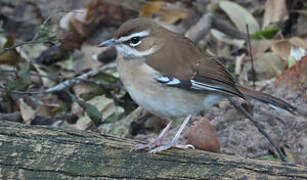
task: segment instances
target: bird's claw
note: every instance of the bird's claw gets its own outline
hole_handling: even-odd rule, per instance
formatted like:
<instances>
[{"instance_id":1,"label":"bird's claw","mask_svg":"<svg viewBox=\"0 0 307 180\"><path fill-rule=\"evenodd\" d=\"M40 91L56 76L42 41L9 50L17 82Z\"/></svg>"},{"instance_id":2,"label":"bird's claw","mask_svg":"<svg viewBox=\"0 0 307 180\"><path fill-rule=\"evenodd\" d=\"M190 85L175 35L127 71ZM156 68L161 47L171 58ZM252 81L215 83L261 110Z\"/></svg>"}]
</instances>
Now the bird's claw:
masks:
<instances>
[{"instance_id":1,"label":"bird's claw","mask_svg":"<svg viewBox=\"0 0 307 180\"><path fill-rule=\"evenodd\" d=\"M165 144L167 145L162 145L156 148L149 151L149 153L154 153L161 152L165 150L169 149L173 147L180 149L185 149L183 150L190 149L195 149L195 147L193 145L189 144L185 145L175 144L176 145L170 144Z\"/></svg>"}]
</instances>

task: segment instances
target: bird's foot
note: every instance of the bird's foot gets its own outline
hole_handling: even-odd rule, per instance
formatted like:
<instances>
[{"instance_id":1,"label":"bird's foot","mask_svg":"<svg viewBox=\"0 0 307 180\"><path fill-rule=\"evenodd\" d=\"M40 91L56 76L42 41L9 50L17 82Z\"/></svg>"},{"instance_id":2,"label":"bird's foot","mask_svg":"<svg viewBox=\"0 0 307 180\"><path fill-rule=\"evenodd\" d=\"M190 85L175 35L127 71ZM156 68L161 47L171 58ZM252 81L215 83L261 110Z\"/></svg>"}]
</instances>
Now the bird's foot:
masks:
<instances>
[{"instance_id":1,"label":"bird's foot","mask_svg":"<svg viewBox=\"0 0 307 180\"><path fill-rule=\"evenodd\" d=\"M151 150L156 147L161 146L161 141L159 140L154 141L153 143L145 144L139 144L134 147L130 150L130 152L132 151L147 150L145 149Z\"/></svg>"},{"instance_id":2,"label":"bird's foot","mask_svg":"<svg viewBox=\"0 0 307 180\"><path fill-rule=\"evenodd\" d=\"M137 145L129 151L149 150L148 153L154 153L161 152L168 149L172 148L172 147L185 150L188 149L195 149L195 147L193 145L189 144L185 145L179 144L174 144L170 143L163 145L162 146L160 141L156 142L147 144L141 144Z\"/></svg>"},{"instance_id":3,"label":"bird's foot","mask_svg":"<svg viewBox=\"0 0 307 180\"><path fill-rule=\"evenodd\" d=\"M134 151L143 150L145 149L152 150L153 148L161 146L161 142L164 137L168 132L170 128L172 123L174 122L172 121L170 121L167 125L162 131L159 135L155 140L154 142L149 144L144 144L146 145L142 144L138 145L131 149L130 151Z\"/></svg>"},{"instance_id":4,"label":"bird's foot","mask_svg":"<svg viewBox=\"0 0 307 180\"><path fill-rule=\"evenodd\" d=\"M161 152L165 150L169 149L173 147L181 149L195 149L194 146L190 144L186 145L181 145L177 144L178 139L182 131L191 118L191 115L190 115L188 116L187 116L182 124L176 134L172 140L172 141L165 145L162 145L156 148L149 151L149 153L154 153Z\"/></svg>"},{"instance_id":5,"label":"bird's foot","mask_svg":"<svg viewBox=\"0 0 307 180\"><path fill-rule=\"evenodd\" d=\"M171 143L164 145L162 145L156 148L149 151L149 153L154 153L161 152L165 150L169 149L173 147L175 148L187 150L185 149L195 149L195 147L194 146L190 144L185 145L177 144L173 144L171 141Z\"/></svg>"},{"instance_id":6,"label":"bird's foot","mask_svg":"<svg viewBox=\"0 0 307 180\"><path fill-rule=\"evenodd\" d=\"M195 149L193 145L190 144L186 145L181 145L177 144L178 139L182 131L191 118L191 115L187 116L172 140L172 141L167 144L163 145L161 145L161 140L165 135L168 131L173 121L169 122L168 124L163 130L160 134L158 138L153 143L146 145L141 145L137 146L130 151L135 151L143 149L149 149L149 153L154 153L161 152L165 150L169 149L173 147L181 149ZM157 148L154 148L155 147Z\"/></svg>"}]
</instances>

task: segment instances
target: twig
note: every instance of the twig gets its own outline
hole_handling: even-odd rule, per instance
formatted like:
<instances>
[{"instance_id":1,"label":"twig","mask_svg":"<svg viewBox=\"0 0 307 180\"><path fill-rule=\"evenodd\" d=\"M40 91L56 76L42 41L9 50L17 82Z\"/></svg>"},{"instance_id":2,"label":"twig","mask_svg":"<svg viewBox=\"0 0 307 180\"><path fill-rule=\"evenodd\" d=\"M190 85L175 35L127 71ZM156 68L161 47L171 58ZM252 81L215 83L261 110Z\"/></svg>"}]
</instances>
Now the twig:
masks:
<instances>
[{"instance_id":1,"label":"twig","mask_svg":"<svg viewBox=\"0 0 307 180\"><path fill-rule=\"evenodd\" d=\"M68 80L78 80L88 83L95 84L95 85L103 87L109 89L113 89L119 87L118 85L107 84L105 83L99 82L92 80L87 79L83 79L76 77L70 77L72 78L68 78ZM65 78L58 76L52 76L43 74L35 73L30 73L31 76L35 76L43 78L45 78L53 80L59 80L61 81ZM17 71L15 70L1 70L0 68L0 73L17 73Z\"/></svg>"},{"instance_id":2,"label":"twig","mask_svg":"<svg viewBox=\"0 0 307 180\"><path fill-rule=\"evenodd\" d=\"M259 122L253 119L253 118L250 114L250 113L245 110L238 102L231 98L228 98L231 103L239 110L251 121L252 121L257 128L259 132L261 132L270 143L275 149L280 159L285 162L288 162L285 156L282 152L281 150L274 142L271 138L266 132Z\"/></svg>"},{"instance_id":3,"label":"twig","mask_svg":"<svg viewBox=\"0 0 307 180\"><path fill-rule=\"evenodd\" d=\"M96 85L104 87L110 89L115 87L111 86L110 86L106 84L97 82L90 80L86 79L89 77L95 76L95 75L104 70L117 67L115 63L111 63L101 67L99 69L95 69L86 73L83 74L77 77L73 77L55 86L44 91L30 92L26 92L14 90L9 91L12 93L21 94L36 94L51 93L61 91L63 90L79 83L82 81L95 84ZM58 79L63 79L62 77L58 77L45 75L36 73L30 73L30 75L35 76L51 79L53 80ZM0 70L0 72L9 73L15 73L18 71L12 70Z\"/></svg>"},{"instance_id":4,"label":"twig","mask_svg":"<svg viewBox=\"0 0 307 180\"><path fill-rule=\"evenodd\" d=\"M41 26L42 26L46 25L51 18L51 16L48 16L44 21ZM37 39L39 35L40 31L38 30L31 41L33 41Z\"/></svg>"},{"instance_id":5,"label":"twig","mask_svg":"<svg viewBox=\"0 0 307 180\"><path fill-rule=\"evenodd\" d=\"M250 38L249 27L247 23L246 25L247 35L247 39L249 50L249 52L251 60L252 75L253 87L253 88L257 87L255 85L256 75L254 67L254 60L253 58L251 45Z\"/></svg>"},{"instance_id":6,"label":"twig","mask_svg":"<svg viewBox=\"0 0 307 180\"><path fill-rule=\"evenodd\" d=\"M16 44L7 48L4 48L1 52L0 50L0 55L4 53L6 53L6 52L18 47L29 44L43 43L45 41L41 41L37 40L39 36L39 31L40 33L39 29L35 34L33 38L32 39L32 40L25 42L21 42L23 43ZM46 18L42 24L43 25L47 24L51 17L50 16Z\"/></svg>"},{"instance_id":7,"label":"twig","mask_svg":"<svg viewBox=\"0 0 307 180\"><path fill-rule=\"evenodd\" d=\"M29 44L33 44L42 43L42 41L34 41L30 40L32 41L23 42L18 44L16 44L7 48L4 48L1 52L0 50L0 55L6 53L6 52L18 47Z\"/></svg>"},{"instance_id":8,"label":"twig","mask_svg":"<svg viewBox=\"0 0 307 180\"><path fill-rule=\"evenodd\" d=\"M58 91L61 91L76 84L80 83L81 79L87 79L89 77L95 76L97 74L102 71L108 69L117 67L115 63L111 63L103 66L98 69L95 69L81 75L76 78L67 80L55 86L50 88L45 91L46 93L50 93Z\"/></svg>"},{"instance_id":9,"label":"twig","mask_svg":"<svg viewBox=\"0 0 307 180\"><path fill-rule=\"evenodd\" d=\"M43 94L48 92L42 91L37 91L27 92L15 90L9 90L10 93L18 94L25 95L39 94ZM0 87L0 91L5 92L9 91L7 89L7 88Z\"/></svg>"},{"instance_id":10,"label":"twig","mask_svg":"<svg viewBox=\"0 0 307 180\"><path fill-rule=\"evenodd\" d=\"M85 79L81 79L76 77L75 79L77 79L81 81L85 81L84 82L93 84L99 86L104 87L106 89L111 89L118 88L121 86L115 83L116 84L108 84L100 82L95 81L93 80Z\"/></svg>"}]
</instances>

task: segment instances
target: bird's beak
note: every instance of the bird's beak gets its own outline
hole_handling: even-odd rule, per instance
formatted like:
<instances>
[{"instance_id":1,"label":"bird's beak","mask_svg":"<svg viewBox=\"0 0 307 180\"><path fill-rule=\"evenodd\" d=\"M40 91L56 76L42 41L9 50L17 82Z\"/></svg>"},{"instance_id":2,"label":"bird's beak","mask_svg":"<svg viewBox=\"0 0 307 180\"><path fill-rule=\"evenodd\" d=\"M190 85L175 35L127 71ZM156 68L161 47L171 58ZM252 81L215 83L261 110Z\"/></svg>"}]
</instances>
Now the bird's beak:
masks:
<instances>
[{"instance_id":1,"label":"bird's beak","mask_svg":"<svg viewBox=\"0 0 307 180\"><path fill-rule=\"evenodd\" d=\"M116 40L112 38L112 39L107 40L97 45L97 47L113 47L118 44L119 44Z\"/></svg>"}]
</instances>

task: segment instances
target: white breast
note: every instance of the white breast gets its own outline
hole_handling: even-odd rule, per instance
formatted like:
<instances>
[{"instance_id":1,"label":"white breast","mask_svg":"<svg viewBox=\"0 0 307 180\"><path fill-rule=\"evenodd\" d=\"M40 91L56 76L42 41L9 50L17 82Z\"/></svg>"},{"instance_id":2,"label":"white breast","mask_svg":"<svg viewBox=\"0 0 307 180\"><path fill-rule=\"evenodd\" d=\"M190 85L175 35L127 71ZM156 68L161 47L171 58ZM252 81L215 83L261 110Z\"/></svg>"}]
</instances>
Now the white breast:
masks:
<instances>
[{"instance_id":1,"label":"white breast","mask_svg":"<svg viewBox=\"0 0 307 180\"><path fill-rule=\"evenodd\" d=\"M174 118L196 113L202 110L206 107L210 106L218 101L222 97L215 95L208 95L191 93L187 91L172 87L167 87L160 84L154 78L159 76L159 73L149 66L145 64L142 60L130 60L126 61L119 57L117 67L120 74L120 77L123 83L133 100L139 105L143 107L150 112L160 117L165 118ZM206 97L210 99L204 98Z\"/></svg>"}]
</instances>

